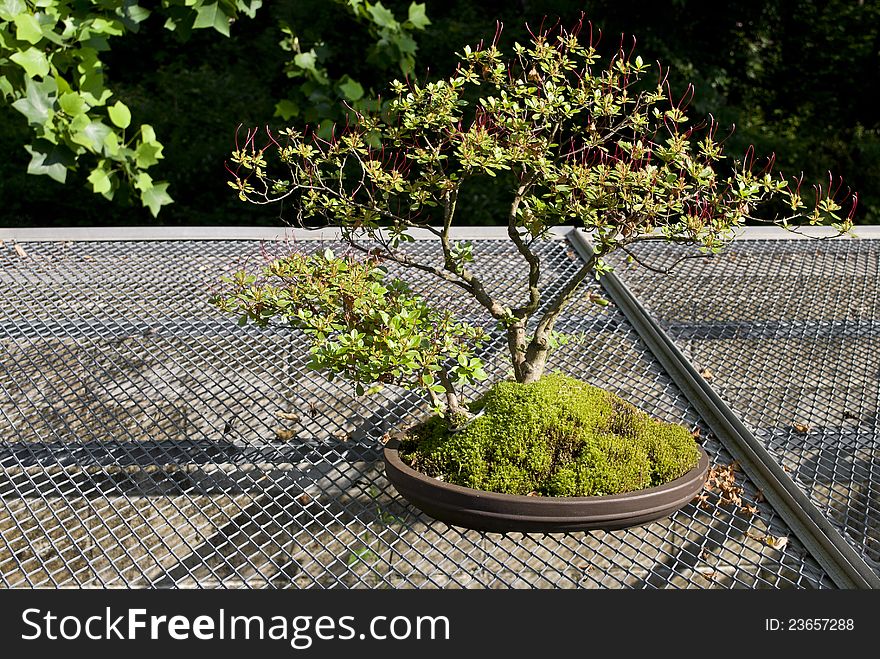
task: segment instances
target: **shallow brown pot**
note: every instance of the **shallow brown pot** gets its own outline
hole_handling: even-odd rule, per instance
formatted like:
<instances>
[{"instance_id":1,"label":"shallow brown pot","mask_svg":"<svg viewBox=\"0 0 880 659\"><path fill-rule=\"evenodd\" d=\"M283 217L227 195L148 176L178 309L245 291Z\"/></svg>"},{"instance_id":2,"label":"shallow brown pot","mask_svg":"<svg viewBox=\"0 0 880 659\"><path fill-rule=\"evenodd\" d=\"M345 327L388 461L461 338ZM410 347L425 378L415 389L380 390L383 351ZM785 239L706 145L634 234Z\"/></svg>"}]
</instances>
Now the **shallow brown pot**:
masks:
<instances>
[{"instance_id":1,"label":"shallow brown pot","mask_svg":"<svg viewBox=\"0 0 880 659\"><path fill-rule=\"evenodd\" d=\"M383 453L387 478L404 498L420 510L443 522L476 530L500 532L561 532L595 530L615 530L648 523L668 516L691 501L701 490L705 481L709 462L707 454L702 450L698 465L679 478L666 484L623 494L587 497L548 497L511 495L477 490L443 482L414 470L401 460L398 451L400 441L392 437L385 446Z\"/></svg>"}]
</instances>

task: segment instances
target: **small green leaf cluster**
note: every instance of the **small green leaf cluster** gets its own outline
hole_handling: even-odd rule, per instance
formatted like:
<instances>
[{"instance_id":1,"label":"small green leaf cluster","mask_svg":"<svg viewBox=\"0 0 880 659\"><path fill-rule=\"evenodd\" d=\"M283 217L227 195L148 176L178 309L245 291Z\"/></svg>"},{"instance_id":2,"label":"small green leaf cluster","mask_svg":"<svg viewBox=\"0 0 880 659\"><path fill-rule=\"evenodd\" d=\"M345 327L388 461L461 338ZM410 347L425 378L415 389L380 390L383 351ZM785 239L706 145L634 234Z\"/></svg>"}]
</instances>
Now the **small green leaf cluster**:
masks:
<instances>
[{"instance_id":1,"label":"small green leaf cluster","mask_svg":"<svg viewBox=\"0 0 880 659\"><path fill-rule=\"evenodd\" d=\"M668 482L683 475L699 462L699 453L695 440L686 428L653 419L613 394L570 377L553 373L529 385L506 381L495 385L471 407L484 412L459 432L452 433L444 421L435 417L411 431L400 447L402 460L427 475L470 488L520 495L565 496L600 496L638 490Z\"/></svg>"},{"instance_id":2,"label":"small green leaf cluster","mask_svg":"<svg viewBox=\"0 0 880 659\"><path fill-rule=\"evenodd\" d=\"M337 255L326 249L311 255L294 253L269 263L257 274L239 271L222 278L223 288L212 297L212 303L223 311L239 315L241 325L250 322L265 326L272 318L279 318L305 333L310 342L311 367L354 382L359 395L365 392L365 385L378 383L422 390L435 397L448 392L439 375L443 371L454 385L487 378L483 363L475 353L486 337L483 329L457 320L450 311L433 309L398 279L388 279L386 270L374 259L360 260Z\"/></svg>"},{"instance_id":3,"label":"small green leaf cluster","mask_svg":"<svg viewBox=\"0 0 880 659\"><path fill-rule=\"evenodd\" d=\"M359 82L346 73L335 77L327 69L333 54L325 42L306 45L290 25L282 24L281 29L284 36L280 43L281 48L292 55L285 67L287 77L301 81L290 96L276 103L276 115L286 121L296 118L319 124L318 133L325 138L329 136L334 122L344 118L347 112L340 105L340 100L353 110L364 112L378 109L380 105L376 98ZM367 60L383 70L393 68L408 76L414 68L417 45L413 35L416 31L423 31L430 23L423 3L411 2L406 20L400 20L380 2L370 2L366 0L332 0L345 12L366 29L374 40L374 45L366 55Z\"/></svg>"},{"instance_id":4,"label":"small green leaf cluster","mask_svg":"<svg viewBox=\"0 0 880 659\"><path fill-rule=\"evenodd\" d=\"M167 28L186 35L191 29L210 27L228 36L230 20L240 12L252 15L261 4L261 0L163 0L159 9L143 8L136 0L0 0L0 95L25 117L35 139L25 147L31 157L27 173L47 176L64 183L69 171L86 162L91 169L88 180L94 192L112 200L121 191L134 193L155 217L163 206L172 202L165 181L155 181L147 171L163 157L163 148L150 124L132 125L132 111L107 88L101 54L110 49L110 40L139 30L141 24L154 12L165 15Z\"/></svg>"}]
</instances>

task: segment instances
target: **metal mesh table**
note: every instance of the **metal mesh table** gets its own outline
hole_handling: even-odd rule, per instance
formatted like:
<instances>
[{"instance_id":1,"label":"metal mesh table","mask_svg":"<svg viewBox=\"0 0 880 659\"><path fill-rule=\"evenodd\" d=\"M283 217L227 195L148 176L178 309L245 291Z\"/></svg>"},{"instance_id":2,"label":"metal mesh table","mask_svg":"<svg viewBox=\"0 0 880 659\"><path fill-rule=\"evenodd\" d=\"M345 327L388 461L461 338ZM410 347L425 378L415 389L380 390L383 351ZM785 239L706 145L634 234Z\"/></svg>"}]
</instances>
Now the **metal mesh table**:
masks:
<instances>
[{"instance_id":1,"label":"metal mesh table","mask_svg":"<svg viewBox=\"0 0 880 659\"><path fill-rule=\"evenodd\" d=\"M0 250L0 582L6 587L125 586L129 587L702 588L833 588L834 582L742 471L736 473L744 504L711 491L666 520L628 531L538 535L480 533L448 526L424 516L397 496L383 476L378 441L387 429L416 420L426 409L416 394L388 388L370 397L356 397L350 385L332 382L305 368L307 346L298 334L282 326L242 328L205 302L216 277L244 263L259 265L263 250L323 248L313 239L284 244L244 240L39 241L14 244L7 240ZM616 392L659 417L699 428L701 440L716 466L733 462L619 310L590 303L596 282L586 285L557 328L580 337L554 354L550 365ZM477 261L498 295L514 302L524 289L523 263L506 240L476 239ZM581 260L564 237L542 245L548 299L577 270ZM814 416L797 417L812 427L808 448L779 450L799 473L820 453L819 413L843 420L844 411L821 411L824 398L816 397ZM415 278L416 290L491 328L473 304L427 278ZM804 438L780 432L786 412L760 411L757 395L750 418L780 445ZM492 377L503 377L503 339L499 335L483 349ZM418 241L409 248L416 259L437 260L436 247ZM853 451L852 469L877 469L864 466L868 457ZM859 414L876 414L875 397L858 406ZM679 291L678 306L691 309L690 291ZM722 377L736 378L735 372L706 361ZM851 352L849 365L863 358Z\"/></svg>"}]
</instances>

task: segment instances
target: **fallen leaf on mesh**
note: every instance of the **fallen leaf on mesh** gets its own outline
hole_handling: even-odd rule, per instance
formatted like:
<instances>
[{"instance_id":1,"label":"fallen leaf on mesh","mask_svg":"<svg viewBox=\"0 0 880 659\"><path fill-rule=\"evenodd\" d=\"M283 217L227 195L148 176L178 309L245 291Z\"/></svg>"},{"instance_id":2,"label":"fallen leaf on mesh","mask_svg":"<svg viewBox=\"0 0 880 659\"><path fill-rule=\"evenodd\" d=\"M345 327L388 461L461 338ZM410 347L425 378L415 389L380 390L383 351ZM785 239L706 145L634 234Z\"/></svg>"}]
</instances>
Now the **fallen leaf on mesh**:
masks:
<instances>
[{"instance_id":1,"label":"fallen leaf on mesh","mask_svg":"<svg viewBox=\"0 0 880 659\"><path fill-rule=\"evenodd\" d=\"M383 445L388 443L389 440L390 442L391 437L390 433L386 432L382 436L380 440Z\"/></svg>"},{"instance_id":2,"label":"fallen leaf on mesh","mask_svg":"<svg viewBox=\"0 0 880 659\"><path fill-rule=\"evenodd\" d=\"M764 537L764 542L769 546L775 549L779 550L783 550L788 542L788 537L784 536L779 537L768 535Z\"/></svg>"},{"instance_id":3,"label":"fallen leaf on mesh","mask_svg":"<svg viewBox=\"0 0 880 659\"><path fill-rule=\"evenodd\" d=\"M699 427L697 427L693 429L691 433L694 439L698 439L700 438L701 430Z\"/></svg>"},{"instance_id":4,"label":"fallen leaf on mesh","mask_svg":"<svg viewBox=\"0 0 880 659\"><path fill-rule=\"evenodd\" d=\"M721 504L732 504L738 506L742 505L742 500L743 488L736 485L735 480L735 470L733 467L734 463L726 465L715 465L710 468L707 477L705 489L711 492L718 492Z\"/></svg>"},{"instance_id":5,"label":"fallen leaf on mesh","mask_svg":"<svg viewBox=\"0 0 880 659\"><path fill-rule=\"evenodd\" d=\"M296 498L297 502L304 506L312 501L312 496L307 493L303 493Z\"/></svg>"},{"instance_id":6,"label":"fallen leaf on mesh","mask_svg":"<svg viewBox=\"0 0 880 659\"><path fill-rule=\"evenodd\" d=\"M346 442L350 439L349 435L345 432L340 430L333 433L334 438L342 442Z\"/></svg>"},{"instance_id":7,"label":"fallen leaf on mesh","mask_svg":"<svg viewBox=\"0 0 880 659\"><path fill-rule=\"evenodd\" d=\"M726 465L713 465L709 470L704 488L706 492L718 494L718 505L735 505L743 512L753 515L759 514L759 510L754 504L743 499L744 489L736 484L736 472L740 470L740 465L736 460ZM709 498L704 491L696 499L701 507L709 508Z\"/></svg>"},{"instance_id":8,"label":"fallen leaf on mesh","mask_svg":"<svg viewBox=\"0 0 880 659\"><path fill-rule=\"evenodd\" d=\"M797 432L801 434L806 434L810 432L811 428L809 425L797 422L792 422L792 428Z\"/></svg>"},{"instance_id":9,"label":"fallen leaf on mesh","mask_svg":"<svg viewBox=\"0 0 880 659\"><path fill-rule=\"evenodd\" d=\"M756 494L755 497L755 502L758 503L765 501L763 490L758 489Z\"/></svg>"},{"instance_id":10,"label":"fallen leaf on mesh","mask_svg":"<svg viewBox=\"0 0 880 659\"><path fill-rule=\"evenodd\" d=\"M288 441L296 437L296 431L288 429L280 428L275 428L274 431L277 439L284 441Z\"/></svg>"},{"instance_id":11,"label":"fallen leaf on mesh","mask_svg":"<svg viewBox=\"0 0 880 659\"><path fill-rule=\"evenodd\" d=\"M280 419L292 421L296 421L296 422L300 421L300 417L298 414L279 411L275 413L276 417Z\"/></svg>"},{"instance_id":12,"label":"fallen leaf on mesh","mask_svg":"<svg viewBox=\"0 0 880 659\"><path fill-rule=\"evenodd\" d=\"M713 381L714 375L711 370L707 368L703 368L699 373L707 382Z\"/></svg>"},{"instance_id":13,"label":"fallen leaf on mesh","mask_svg":"<svg viewBox=\"0 0 880 659\"><path fill-rule=\"evenodd\" d=\"M26 252L22 246L16 243L14 246L14 249L18 256L22 258L26 258L27 257L27 253Z\"/></svg>"}]
</instances>

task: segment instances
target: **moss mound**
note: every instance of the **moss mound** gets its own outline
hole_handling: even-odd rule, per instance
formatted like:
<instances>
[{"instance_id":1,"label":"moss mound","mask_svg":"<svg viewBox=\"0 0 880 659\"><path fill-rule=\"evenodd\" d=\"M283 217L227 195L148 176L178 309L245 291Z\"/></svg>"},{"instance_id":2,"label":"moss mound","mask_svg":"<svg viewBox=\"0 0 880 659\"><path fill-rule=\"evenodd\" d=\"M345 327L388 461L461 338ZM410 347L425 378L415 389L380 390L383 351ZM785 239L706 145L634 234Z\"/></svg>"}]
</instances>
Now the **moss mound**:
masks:
<instances>
[{"instance_id":1,"label":"moss mound","mask_svg":"<svg viewBox=\"0 0 880 659\"><path fill-rule=\"evenodd\" d=\"M447 482L481 490L520 495L567 496L587 496L617 494L659 485L678 478L695 466L699 460L697 444L689 431L681 426L656 420L609 392L561 374L554 374L528 385L505 381L497 384L471 406L473 412L484 412L459 433L449 434L442 419L435 417L409 432L399 449L402 460L419 471Z\"/></svg>"}]
</instances>

